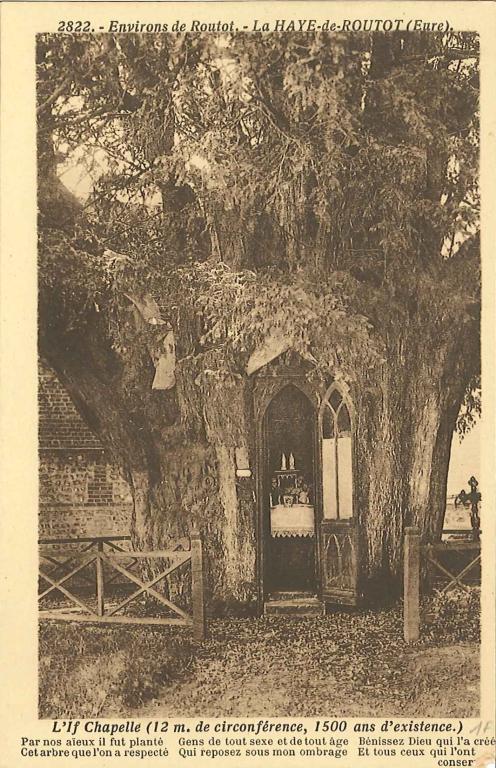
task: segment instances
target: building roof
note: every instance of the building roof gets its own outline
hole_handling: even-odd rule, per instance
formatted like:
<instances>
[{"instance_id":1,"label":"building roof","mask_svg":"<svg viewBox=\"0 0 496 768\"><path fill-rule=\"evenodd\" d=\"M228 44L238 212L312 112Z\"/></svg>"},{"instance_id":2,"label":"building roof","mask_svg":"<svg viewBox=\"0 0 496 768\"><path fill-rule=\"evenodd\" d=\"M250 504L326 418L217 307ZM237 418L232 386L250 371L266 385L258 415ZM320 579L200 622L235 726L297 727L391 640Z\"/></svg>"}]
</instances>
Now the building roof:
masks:
<instances>
[{"instance_id":1,"label":"building roof","mask_svg":"<svg viewBox=\"0 0 496 768\"><path fill-rule=\"evenodd\" d=\"M76 408L69 394L57 377L54 371L44 361L39 361L38 409L39 417L38 437L40 450L104 450L101 442L85 423Z\"/></svg>"}]
</instances>

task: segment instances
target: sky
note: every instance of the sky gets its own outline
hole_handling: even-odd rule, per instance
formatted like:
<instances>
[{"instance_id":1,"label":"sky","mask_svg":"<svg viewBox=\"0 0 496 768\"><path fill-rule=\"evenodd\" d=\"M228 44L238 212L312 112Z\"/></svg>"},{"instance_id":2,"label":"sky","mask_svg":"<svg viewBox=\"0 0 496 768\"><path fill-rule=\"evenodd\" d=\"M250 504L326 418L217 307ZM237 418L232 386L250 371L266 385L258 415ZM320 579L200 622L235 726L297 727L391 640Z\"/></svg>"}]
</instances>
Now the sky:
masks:
<instances>
[{"instance_id":1,"label":"sky","mask_svg":"<svg viewBox=\"0 0 496 768\"><path fill-rule=\"evenodd\" d=\"M468 480L473 474L480 482L481 458L481 423L479 420L469 433L465 436L461 442L459 437L456 433L453 438L447 489L448 495L457 494L462 489L469 491Z\"/></svg>"}]
</instances>

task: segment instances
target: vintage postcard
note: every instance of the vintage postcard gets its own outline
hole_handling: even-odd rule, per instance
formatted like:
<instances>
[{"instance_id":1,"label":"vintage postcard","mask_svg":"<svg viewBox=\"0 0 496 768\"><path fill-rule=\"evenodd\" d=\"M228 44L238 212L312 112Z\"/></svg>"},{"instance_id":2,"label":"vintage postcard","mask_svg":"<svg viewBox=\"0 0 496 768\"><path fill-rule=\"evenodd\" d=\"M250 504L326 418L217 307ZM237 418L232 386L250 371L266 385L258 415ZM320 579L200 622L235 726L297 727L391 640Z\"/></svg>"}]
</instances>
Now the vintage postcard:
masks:
<instances>
[{"instance_id":1,"label":"vintage postcard","mask_svg":"<svg viewBox=\"0 0 496 768\"><path fill-rule=\"evenodd\" d=\"M6 2L2 8L2 421L4 742L0 766L209 766L214 758L227 766L365 765L488 768L495 763L495 383L494 351L495 303L495 6L488 2L319 2Z\"/></svg>"}]
</instances>

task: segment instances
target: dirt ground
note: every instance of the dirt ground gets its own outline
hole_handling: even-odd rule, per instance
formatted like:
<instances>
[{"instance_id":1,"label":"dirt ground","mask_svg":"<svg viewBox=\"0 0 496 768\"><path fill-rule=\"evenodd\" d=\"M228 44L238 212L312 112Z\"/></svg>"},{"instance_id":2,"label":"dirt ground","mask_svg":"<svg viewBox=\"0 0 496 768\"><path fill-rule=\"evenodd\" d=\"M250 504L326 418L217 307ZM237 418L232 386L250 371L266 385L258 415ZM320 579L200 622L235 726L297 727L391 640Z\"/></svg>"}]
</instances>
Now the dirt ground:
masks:
<instances>
[{"instance_id":1,"label":"dirt ground","mask_svg":"<svg viewBox=\"0 0 496 768\"><path fill-rule=\"evenodd\" d=\"M388 613L351 615L338 613L318 619L275 617L259 619L230 619L211 621L209 637L199 649L186 673L163 688L153 700L131 714L137 716L215 717L286 716L329 716L476 717L479 711L479 645L463 643L453 645L404 645L397 615Z\"/></svg>"}]
</instances>

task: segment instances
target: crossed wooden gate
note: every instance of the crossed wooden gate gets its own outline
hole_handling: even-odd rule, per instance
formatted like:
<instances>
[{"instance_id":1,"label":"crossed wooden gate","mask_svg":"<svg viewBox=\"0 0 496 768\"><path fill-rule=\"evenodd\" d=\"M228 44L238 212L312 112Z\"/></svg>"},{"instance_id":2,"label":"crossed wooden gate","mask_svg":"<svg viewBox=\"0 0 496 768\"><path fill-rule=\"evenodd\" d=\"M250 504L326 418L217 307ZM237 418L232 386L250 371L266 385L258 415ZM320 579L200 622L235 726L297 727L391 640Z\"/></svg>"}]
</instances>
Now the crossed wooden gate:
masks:
<instances>
[{"instance_id":1,"label":"crossed wooden gate","mask_svg":"<svg viewBox=\"0 0 496 768\"><path fill-rule=\"evenodd\" d=\"M40 550L39 578L40 584L38 599L40 605L39 618L82 622L192 626L195 638L202 639L205 635L205 624L202 543L198 532L193 531L190 540L183 540L169 550L137 551L126 550L115 541L124 542L129 537L103 537L72 539L42 539L39 544L52 546ZM190 613L156 589L157 585L183 567L189 568L191 575L191 608ZM167 613L159 616L133 616L121 612L143 595L153 597ZM110 603L108 588L120 575L128 585L138 587L130 595L116 600L114 594ZM133 569L145 559L149 564L156 563L159 570L147 579ZM59 594L67 598L63 606L42 607L42 601ZM65 544L84 544L83 549L53 549L54 545ZM90 601L83 599L83 593L89 586L93 593ZM69 582L76 577L77 585L69 587Z\"/></svg>"},{"instance_id":2,"label":"crossed wooden gate","mask_svg":"<svg viewBox=\"0 0 496 768\"><path fill-rule=\"evenodd\" d=\"M420 636L420 602L421 560L424 556L431 574L442 574L445 582L438 588L441 593L457 587L465 591L469 591L469 587L466 583L467 578L472 575L475 569L480 569L481 557L481 547L480 540L467 540L463 541L455 540L440 541L435 543L422 544L419 529L409 526L405 529L404 550L404 637L407 642L415 642ZM442 560L442 554L465 553L469 561L459 571L452 571ZM444 533L459 533L459 531L445 531ZM480 575L474 579L480 583Z\"/></svg>"},{"instance_id":3,"label":"crossed wooden gate","mask_svg":"<svg viewBox=\"0 0 496 768\"><path fill-rule=\"evenodd\" d=\"M480 542L466 541L443 541L436 544L426 544L423 548L427 561L431 569L432 575L441 574L444 584L438 588L445 593L456 586L464 591L469 591L469 587L463 580L472 575L476 567L480 567L481 557ZM469 562L458 572L453 572L442 562L442 553L462 553L468 555Z\"/></svg>"}]
</instances>

